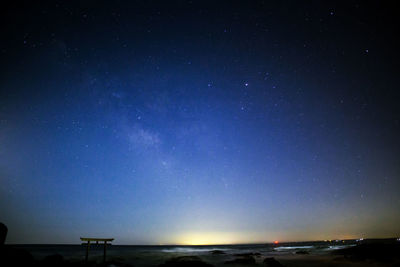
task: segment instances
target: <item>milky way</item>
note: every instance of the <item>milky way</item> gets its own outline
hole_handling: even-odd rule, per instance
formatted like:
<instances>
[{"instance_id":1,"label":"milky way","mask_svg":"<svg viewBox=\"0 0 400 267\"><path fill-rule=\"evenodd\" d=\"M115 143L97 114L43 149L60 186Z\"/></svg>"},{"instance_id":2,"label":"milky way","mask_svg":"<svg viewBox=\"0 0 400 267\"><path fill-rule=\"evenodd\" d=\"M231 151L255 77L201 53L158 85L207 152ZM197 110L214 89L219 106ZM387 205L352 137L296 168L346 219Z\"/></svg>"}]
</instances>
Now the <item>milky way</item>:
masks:
<instances>
[{"instance_id":1,"label":"milky way","mask_svg":"<svg viewBox=\"0 0 400 267\"><path fill-rule=\"evenodd\" d=\"M78 243L80 236L111 236L119 244L255 243L260 242L372 237L392 237L400 235L400 180L399 105L398 76L394 66L398 61L394 7L349 0L340 4L320 3L244 1L240 3L195 1L181 2L111 2L105 5L60 2L28 4L2 9L0 108L0 218L9 228L8 243Z\"/></svg>"}]
</instances>

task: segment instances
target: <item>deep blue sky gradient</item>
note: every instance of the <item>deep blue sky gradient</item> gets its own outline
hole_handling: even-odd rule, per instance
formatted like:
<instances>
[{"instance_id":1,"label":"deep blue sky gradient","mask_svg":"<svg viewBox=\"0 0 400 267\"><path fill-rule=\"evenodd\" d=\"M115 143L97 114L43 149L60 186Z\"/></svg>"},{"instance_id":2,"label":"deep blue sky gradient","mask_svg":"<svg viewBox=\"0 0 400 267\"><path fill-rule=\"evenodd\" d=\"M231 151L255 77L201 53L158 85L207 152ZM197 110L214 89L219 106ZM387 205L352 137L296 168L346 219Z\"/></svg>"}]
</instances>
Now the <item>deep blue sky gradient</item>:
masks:
<instances>
[{"instance_id":1,"label":"deep blue sky gradient","mask_svg":"<svg viewBox=\"0 0 400 267\"><path fill-rule=\"evenodd\" d=\"M172 244L239 243L370 237L392 237L400 235L398 75L395 71L397 52L391 7L360 1L350 1L341 4L326 2L182 2L111 2L106 4L62 2L17 5L1 12L6 25L2 28L0 102L0 218L9 228L8 243L78 243L80 236L113 236L118 244Z\"/></svg>"}]
</instances>

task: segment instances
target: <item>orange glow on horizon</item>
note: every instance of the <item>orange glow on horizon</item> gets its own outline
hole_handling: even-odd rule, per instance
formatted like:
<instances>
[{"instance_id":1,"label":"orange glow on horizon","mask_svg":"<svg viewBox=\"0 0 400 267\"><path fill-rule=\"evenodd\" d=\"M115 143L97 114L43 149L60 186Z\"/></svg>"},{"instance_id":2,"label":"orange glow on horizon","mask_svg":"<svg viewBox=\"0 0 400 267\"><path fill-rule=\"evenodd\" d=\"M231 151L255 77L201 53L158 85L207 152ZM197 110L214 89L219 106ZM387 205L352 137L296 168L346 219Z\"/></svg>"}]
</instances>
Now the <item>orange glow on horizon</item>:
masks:
<instances>
[{"instance_id":1,"label":"orange glow on horizon","mask_svg":"<svg viewBox=\"0 0 400 267\"><path fill-rule=\"evenodd\" d=\"M233 233L208 232L193 232L191 233L186 233L182 235L179 239L178 244L185 245L212 245L227 244L231 244L238 243L237 236Z\"/></svg>"},{"instance_id":2,"label":"orange glow on horizon","mask_svg":"<svg viewBox=\"0 0 400 267\"><path fill-rule=\"evenodd\" d=\"M272 242L275 244L278 244L280 242L276 240L277 241Z\"/></svg>"}]
</instances>

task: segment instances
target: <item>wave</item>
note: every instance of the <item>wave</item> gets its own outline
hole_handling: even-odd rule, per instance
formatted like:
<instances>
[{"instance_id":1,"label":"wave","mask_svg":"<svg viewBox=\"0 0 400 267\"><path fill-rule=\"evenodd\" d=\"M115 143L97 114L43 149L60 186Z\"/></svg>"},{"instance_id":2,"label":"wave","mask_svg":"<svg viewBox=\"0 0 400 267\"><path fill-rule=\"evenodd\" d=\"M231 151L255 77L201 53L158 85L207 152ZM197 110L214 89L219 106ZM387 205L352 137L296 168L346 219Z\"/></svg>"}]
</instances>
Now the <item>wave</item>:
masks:
<instances>
[{"instance_id":1,"label":"wave","mask_svg":"<svg viewBox=\"0 0 400 267\"><path fill-rule=\"evenodd\" d=\"M282 247L277 247L273 249L276 251L286 251L290 250L307 249L311 249L315 247L313 246L280 246Z\"/></svg>"},{"instance_id":2,"label":"wave","mask_svg":"<svg viewBox=\"0 0 400 267\"><path fill-rule=\"evenodd\" d=\"M342 249L350 247L356 246L356 244L351 244L347 245L342 245L330 246L329 245L328 250L333 250Z\"/></svg>"}]
</instances>

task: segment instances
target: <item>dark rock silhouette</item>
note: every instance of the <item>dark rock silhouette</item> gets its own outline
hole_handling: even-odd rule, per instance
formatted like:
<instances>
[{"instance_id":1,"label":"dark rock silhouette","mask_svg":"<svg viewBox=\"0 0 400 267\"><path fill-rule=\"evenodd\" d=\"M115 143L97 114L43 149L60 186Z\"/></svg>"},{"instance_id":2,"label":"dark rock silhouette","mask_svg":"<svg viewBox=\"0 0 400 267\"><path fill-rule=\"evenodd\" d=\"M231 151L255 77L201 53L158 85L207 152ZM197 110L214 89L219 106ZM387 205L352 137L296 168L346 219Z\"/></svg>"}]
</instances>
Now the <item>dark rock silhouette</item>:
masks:
<instances>
[{"instance_id":1,"label":"dark rock silhouette","mask_svg":"<svg viewBox=\"0 0 400 267\"><path fill-rule=\"evenodd\" d=\"M261 256L261 253L255 252L257 253L244 253L234 254L234 256L240 256L244 257L253 256L257 256L255 257Z\"/></svg>"},{"instance_id":2,"label":"dark rock silhouette","mask_svg":"<svg viewBox=\"0 0 400 267\"><path fill-rule=\"evenodd\" d=\"M63 256L62 256L58 254L53 254L55 255L50 255L45 257L41 262L40 265L43 266L66 266L67 264L67 262L65 262Z\"/></svg>"},{"instance_id":3,"label":"dark rock silhouette","mask_svg":"<svg viewBox=\"0 0 400 267\"><path fill-rule=\"evenodd\" d=\"M377 243L369 243L362 244L352 247L338 250L333 252L333 254L338 255L342 255L349 259L354 260L366 260L385 261L400 260L400 242L393 241L395 242L381 243L377 242Z\"/></svg>"},{"instance_id":4,"label":"dark rock silhouette","mask_svg":"<svg viewBox=\"0 0 400 267\"><path fill-rule=\"evenodd\" d=\"M0 266L5 266L3 267L10 266L32 266L34 265L34 261L33 257L28 251L21 249L12 248L12 247L3 246L0 250Z\"/></svg>"},{"instance_id":5,"label":"dark rock silhouette","mask_svg":"<svg viewBox=\"0 0 400 267\"><path fill-rule=\"evenodd\" d=\"M4 224L0 222L0 246L5 244L5 242L8 230L5 224Z\"/></svg>"},{"instance_id":6,"label":"dark rock silhouette","mask_svg":"<svg viewBox=\"0 0 400 267\"><path fill-rule=\"evenodd\" d=\"M220 250L213 250L212 249L211 254L215 255L219 255L226 254L224 251Z\"/></svg>"},{"instance_id":7,"label":"dark rock silhouette","mask_svg":"<svg viewBox=\"0 0 400 267\"><path fill-rule=\"evenodd\" d=\"M256 263L255 259L251 256L243 256L245 257L238 258L230 261L226 261L225 264L230 264L247 265L252 265Z\"/></svg>"},{"instance_id":8,"label":"dark rock silhouette","mask_svg":"<svg viewBox=\"0 0 400 267\"><path fill-rule=\"evenodd\" d=\"M300 251L296 251L296 254L306 255L310 253L309 252L305 250L298 250Z\"/></svg>"},{"instance_id":9,"label":"dark rock silhouette","mask_svg":"<svg viewBox=\"0 0 400 267\"><path fill-rule=\"evenodd\" d=\"M266 266L271 267L282 267L284 266L272 257L267 257L269 258L265 258L263 262Z\"/></svg>"},{"instance_id":10,"label":"dark rock silhouette","mask_svg":"<svg viewBox=\"0 0 400 267\"><path fill-rule=\"evenodd\" d=\"M0 237L1 241L0 246L0 266L8 267L9 266L32 266L34 265L34 261L33 257L28 251L11 247L4 245L5 243L6 238L8 230L6 226L2 223L0 223Z\"/></svg>"},{"instance_id":11,"label":"dark rock silhouette","mask_svg":"<svg viewBox=\"0 0 400 267\"><path fill-rule=\"evenodd\" d=\"M159 267L213 267L213 265L207 263L202 261L199 257L195 256L179 256L181 257L176 257L166 261L164 264L159 265Z\"/></svg>"}]
</instances>

